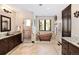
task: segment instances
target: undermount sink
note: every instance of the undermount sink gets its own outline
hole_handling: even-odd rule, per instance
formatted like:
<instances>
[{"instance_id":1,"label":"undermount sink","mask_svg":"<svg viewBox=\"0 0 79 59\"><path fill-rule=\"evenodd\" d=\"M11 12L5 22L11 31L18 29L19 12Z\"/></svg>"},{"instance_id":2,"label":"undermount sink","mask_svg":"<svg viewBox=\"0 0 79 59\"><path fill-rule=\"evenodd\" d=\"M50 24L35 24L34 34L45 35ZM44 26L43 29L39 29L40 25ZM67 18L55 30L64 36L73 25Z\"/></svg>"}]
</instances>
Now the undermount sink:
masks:
<instances>
[{"instance_id":1,"label":"undermount sink","mask_svg":"<svg viewBox=\"0 0 79 59\"><path fill-rule=\"evenodd\" d=\"M2 33L1 35L0 33L0 37L9 36L14 34L6 33Z\"/></svg>"},{"instance_id":2,"label":"undermount sink","mask_svg":"<svg viewBox=\"0 0 79 59\"><path fill-rule=\"evenodd\" d=\"M6 36L9 36L14 34L11 34L7 33Z\"/></svg>"}]
</instances>

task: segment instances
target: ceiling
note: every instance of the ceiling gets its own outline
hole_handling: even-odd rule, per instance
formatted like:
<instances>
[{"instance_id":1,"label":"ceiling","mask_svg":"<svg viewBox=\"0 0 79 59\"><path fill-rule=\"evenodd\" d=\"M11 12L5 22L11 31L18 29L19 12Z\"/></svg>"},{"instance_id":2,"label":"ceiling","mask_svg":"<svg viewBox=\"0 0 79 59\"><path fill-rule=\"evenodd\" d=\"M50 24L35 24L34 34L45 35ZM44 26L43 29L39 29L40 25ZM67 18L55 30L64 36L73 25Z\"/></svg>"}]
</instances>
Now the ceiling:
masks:
<instances>
[{"instance_id":1,"label":"ceiling","mask_svg":"<svg viewBox=\"0 0 79 59\"><path fill-rule=\"evenodd\" d=\"M15 7L13 8L19 9L24 12L29 11L33 12L34 15L39 16L53 16L57 14L57 13L61 11L67 6L69 5L67 4L42 4L40 7L40 4L10 4L10 6Z\"/></svg>"}]
</instances>

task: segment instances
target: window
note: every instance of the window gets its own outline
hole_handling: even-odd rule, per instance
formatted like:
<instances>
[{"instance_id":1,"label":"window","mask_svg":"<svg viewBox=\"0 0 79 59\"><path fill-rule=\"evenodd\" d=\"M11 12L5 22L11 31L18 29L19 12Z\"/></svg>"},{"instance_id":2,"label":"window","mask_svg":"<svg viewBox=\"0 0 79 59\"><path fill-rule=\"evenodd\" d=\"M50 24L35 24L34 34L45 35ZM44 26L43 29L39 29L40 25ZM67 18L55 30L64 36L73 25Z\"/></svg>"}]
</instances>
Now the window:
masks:
<instances>
[{"instance_id":1,"label":"window","mask_svg":"<svg viewBox=\"0 0 79 59\"><path fill-rule=\"evenodd\" d=\"M51 31L51 20L39 20L39 30L42 31Z\"/></svg>"},{"instance_id":2,"label":"window","mask_svg":"<svg viewBox=\"0 0 79 59\"><path fill-rule=\"evenodd\" d=\"M24 22L25 26L31 26L31 20L30 19L26 19Z\"/></svg>"}]
</instances>

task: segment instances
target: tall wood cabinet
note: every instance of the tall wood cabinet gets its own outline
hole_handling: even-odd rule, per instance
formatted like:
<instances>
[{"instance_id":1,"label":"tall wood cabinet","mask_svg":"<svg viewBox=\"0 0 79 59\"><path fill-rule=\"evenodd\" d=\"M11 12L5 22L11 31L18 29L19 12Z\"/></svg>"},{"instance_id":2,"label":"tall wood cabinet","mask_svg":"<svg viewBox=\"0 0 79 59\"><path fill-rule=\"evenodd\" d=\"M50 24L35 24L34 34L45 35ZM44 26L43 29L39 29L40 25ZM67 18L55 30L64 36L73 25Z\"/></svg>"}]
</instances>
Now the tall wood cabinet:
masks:
<instances>
[{"instance_id":1,"label":"tall wood cabinet","mask_svg":"<svg viewBox=\"0 0 79 59\"><path fill-rule=\"evenodd\" d=\"M62 12L62 37L71 37L71 3L69 6L65 8Z\"/></svg>"}]
</instances>

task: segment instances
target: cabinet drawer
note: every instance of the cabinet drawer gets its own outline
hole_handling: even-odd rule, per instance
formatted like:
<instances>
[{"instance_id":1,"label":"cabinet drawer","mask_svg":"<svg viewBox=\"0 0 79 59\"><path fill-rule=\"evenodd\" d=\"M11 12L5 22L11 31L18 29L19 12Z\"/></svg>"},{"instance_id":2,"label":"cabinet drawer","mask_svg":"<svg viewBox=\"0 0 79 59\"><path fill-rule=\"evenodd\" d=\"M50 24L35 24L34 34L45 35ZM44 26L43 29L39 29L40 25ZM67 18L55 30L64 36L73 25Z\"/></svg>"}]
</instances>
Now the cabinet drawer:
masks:
<instances>
[{"instance_id":1,"label":"cabinet drawer","mask_svg":"<svg viewBox=\"0 0 79 59\"><path fill-rule=\"evenodd\" d=\"M15 46L15 39L13 35L12 37L8 38L8 49L9 51L13 49Z\"/></svg>"}]
</instances>

